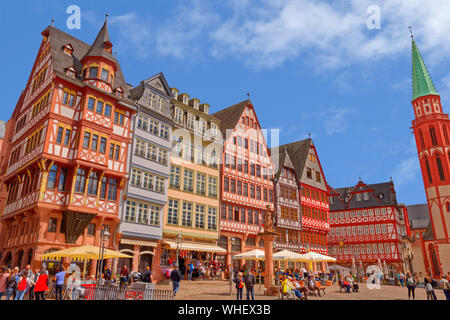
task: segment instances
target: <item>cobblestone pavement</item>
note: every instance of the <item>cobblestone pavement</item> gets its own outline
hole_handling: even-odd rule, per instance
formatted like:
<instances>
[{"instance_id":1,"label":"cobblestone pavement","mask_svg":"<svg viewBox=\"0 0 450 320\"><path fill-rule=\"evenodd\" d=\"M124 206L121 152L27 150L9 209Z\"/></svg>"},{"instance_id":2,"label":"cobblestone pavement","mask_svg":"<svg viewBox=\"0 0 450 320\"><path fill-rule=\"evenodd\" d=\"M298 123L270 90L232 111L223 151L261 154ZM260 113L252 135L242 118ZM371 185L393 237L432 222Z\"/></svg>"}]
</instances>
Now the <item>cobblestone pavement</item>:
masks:
<instances>
[{"instance_id":1,"label":"cobblestone pavement","mask_svg":"<svg viewBox=\"0 0 450 320\"><path fill-rule=\"evenodd\" d=\"M233 285L232 295L230 295L230 287L228 281L182 281L180 288L175 300L236 300L236 290ZM335 285L326 289L326 294L319 297L309 296L308 299L313 300L408 300L408 290L399 286L394 286L386 285L381 287L381 289L368 289L365 284L360 284L360 292L356 293L349 293L339 292L339 288ZM255 288L255 300L269 300L278 299L278 297L267 297L262 294L257 284ZM425 288L415 288L416 300L426 300ZM438 300L445 300L445 296L442 290L435 290ZM158 285L157 288L164 289L171 289L171 285ZM246 292L244 288L243 297L246 300Z\"/></svg>"}]
</instances>

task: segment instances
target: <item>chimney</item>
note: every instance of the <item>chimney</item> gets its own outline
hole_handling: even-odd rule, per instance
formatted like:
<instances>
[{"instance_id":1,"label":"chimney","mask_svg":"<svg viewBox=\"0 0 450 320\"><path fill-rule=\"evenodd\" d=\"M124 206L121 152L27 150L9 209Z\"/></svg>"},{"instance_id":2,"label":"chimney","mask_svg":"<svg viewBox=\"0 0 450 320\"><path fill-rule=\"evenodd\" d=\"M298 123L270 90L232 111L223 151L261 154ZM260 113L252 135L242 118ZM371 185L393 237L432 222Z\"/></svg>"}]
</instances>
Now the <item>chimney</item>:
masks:
<instances>
[{"instance_id":1,"label":"chimney","mask_svg":"<svg viewBox=\"0 0 450 320\"><path fill-rule=\"evenodd\" d=\"M179 90L176 88L171 88L171 91L174 99L178 99Z\"/></svg>"}]
</instances>

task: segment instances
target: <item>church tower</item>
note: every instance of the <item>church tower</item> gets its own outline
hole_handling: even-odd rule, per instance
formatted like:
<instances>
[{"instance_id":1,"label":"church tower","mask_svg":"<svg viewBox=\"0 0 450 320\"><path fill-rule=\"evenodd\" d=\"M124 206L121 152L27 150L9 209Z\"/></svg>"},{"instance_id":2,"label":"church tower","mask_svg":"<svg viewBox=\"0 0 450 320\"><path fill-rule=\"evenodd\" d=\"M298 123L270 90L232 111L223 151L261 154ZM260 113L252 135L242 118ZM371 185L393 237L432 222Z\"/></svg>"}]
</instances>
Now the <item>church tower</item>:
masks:
<instances>
[{"instance_id":1,"label":"church tower","mask_svg":"<svg viewBox=\"0 0 450 320\"><path fill-rule=\"evenodd\" d=\"M412 38L413 93L412 103L415 117L412 123L412 127L415 137L430 215L430 222L427 239L423 239L426 252L424 259L426 268L432 272L435 277L443 274L442 266L450 266L450 246L449 242L450 220L450 154L449 129L450 123L449 116L443 112L441 98L434 85L414 39Z\"/></svg>"}]
</instances>

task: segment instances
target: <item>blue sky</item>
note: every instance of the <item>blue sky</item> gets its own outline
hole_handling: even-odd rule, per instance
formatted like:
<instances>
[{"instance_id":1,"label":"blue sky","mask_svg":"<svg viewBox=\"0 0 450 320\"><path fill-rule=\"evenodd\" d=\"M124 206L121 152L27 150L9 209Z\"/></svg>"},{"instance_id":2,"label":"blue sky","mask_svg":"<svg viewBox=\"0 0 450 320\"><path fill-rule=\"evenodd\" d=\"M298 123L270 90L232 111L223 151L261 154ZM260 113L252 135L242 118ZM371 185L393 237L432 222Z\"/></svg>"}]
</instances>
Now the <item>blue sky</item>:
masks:
<instances>
[{"instance_id":1,"label":"blue sky","mask_svg":"<svg viewBox=\"0 0 450 320\"><path fill-rule=\"evenodd\" d=\"M0 25L3 31L3 48L0 52L3 76L1 82L3 90L2 108L4 121L9 119L21 91L24 87L41 41L40 33L55 17L55 26L91 44L104 20L105 13L109 12L111 38L128 82L134 85L162 70L171 86L211 104L213 112L244 100L249 91L263 128L281 128L280 139L282 144L304 139L311 131L328 183L334 187L355 185L360 177L369 184L388 181L390 176L394 178L399 202L414 204L426 201L414 140L410 130L413 114L411 104L411 47L408 26L413 26L416 39L436 86L442 96L445 111L450 97L450 78L446 61L450 55L450 11L450 2L441 0L427 2L412 0L369 1L365 0L338 2L296 0L276 1L235 0L225 1L206 0L124 1L72 1L49 0L2 2ZM81 30L68 30L66 8L74 3L81 8ZM367 29L368 16L367 9L372 4L380 7L381 29Z\"/></svg>"}]
</instances>

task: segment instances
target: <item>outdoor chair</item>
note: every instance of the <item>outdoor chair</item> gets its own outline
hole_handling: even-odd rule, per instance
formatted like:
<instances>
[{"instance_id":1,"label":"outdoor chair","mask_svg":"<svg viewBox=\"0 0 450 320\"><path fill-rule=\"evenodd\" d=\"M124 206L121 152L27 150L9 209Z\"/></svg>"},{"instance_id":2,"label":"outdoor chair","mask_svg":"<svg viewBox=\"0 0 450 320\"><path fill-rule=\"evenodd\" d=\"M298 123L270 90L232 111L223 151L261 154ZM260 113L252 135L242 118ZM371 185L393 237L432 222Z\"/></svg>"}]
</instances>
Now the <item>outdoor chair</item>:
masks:
<instances>
[{"instance_id":1,"label":"outdoor chair","mask_svg":"<svg viewBox=\"0 0 450 320\"><path fill-rule=\"evenodd\" d=\"M315 282L317 289L318 287L319 295L320 297L320 291L323 291L323 295L325 295L325 291L327 287L325 284L325 286L323 285L318 281Z\"/></svg>"},{"instance_id":2,"label":"outdoor chair","mask_svg":"<svg viewBox=\"0 0 450 320\"><path fill-rule=\"evenodd\" d=\"M279 290L279 296L280 300L284 300L284 297L286 297L288 301L290 297L294 300L296 299L295 293L291 290L290 289L287 293L283 293L282 287L280 285Z\"/></svg>"}]
</instances>

